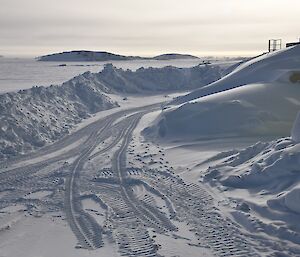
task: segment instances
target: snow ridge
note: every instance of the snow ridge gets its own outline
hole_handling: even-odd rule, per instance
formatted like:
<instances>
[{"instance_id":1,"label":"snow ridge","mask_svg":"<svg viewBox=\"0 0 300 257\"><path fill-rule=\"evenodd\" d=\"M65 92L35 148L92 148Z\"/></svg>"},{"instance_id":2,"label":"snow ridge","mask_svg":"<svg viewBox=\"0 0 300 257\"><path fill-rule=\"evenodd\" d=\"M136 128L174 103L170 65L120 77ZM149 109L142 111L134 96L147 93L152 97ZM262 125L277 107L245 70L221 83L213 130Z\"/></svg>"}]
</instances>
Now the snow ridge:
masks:
<instances>
[{"instance_id":1,"label":"snow ridge","mask_svg":"<svg viewBox=\"0 0 300 257\"><path fill-rule=\"evenodd\" d=\"M12 156L41 147L60 138L68 133L70 128L84 119L91 115L89 114L119 106L109 98L103 92L97 88L87 84L82 84L79 79L70 81L61 86L39 87L34 87L30 89L12 93L7 93L0 96L0 159L10 156Z\"/></svg>"},{"instance_id":2,"label":"snow ridge","mask_svg":"<svg viewBox=\"0 0 300 257\"><path fill-rule=\"evenodd\" d=\"M135 71L119 69L115 67L111 64L107 64L100 73L93 74L89 74L89 80L101 87L105 92L126 93L130 94L147 93L156 93L172 91L182 91L192 89L199 88L219 79L220 79L222 70L219 66L209 65L200 65L190 68L180 68L169 66L162 68L141 68Z\"/></svg>"}]
</instances>

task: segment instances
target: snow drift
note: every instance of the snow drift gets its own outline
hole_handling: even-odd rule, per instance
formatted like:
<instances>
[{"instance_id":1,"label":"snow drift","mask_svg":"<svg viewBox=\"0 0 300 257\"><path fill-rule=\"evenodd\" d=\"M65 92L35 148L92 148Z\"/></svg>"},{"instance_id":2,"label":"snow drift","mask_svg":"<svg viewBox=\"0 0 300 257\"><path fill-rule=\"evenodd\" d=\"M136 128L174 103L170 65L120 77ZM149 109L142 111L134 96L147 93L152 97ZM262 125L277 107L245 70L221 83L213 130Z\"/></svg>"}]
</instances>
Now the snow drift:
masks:
<instances>
[{"instance_id":1,"label":"snow drift","mask_svg":"<svg viewBox=\"0 0 300 257\"><path fill-rule=\"evenodd\" d=\"M271 142L260 142L243 150L238 151L224 152L213 158L216 162L205 171L202 175L202 180L214 187L218 188L222 191L226 191L226 195L235 201L237 204L236 210L231 211L234 217L251 231L264 232L273 237L277 237L300 245L300 228L299 224L300 212L299 204L300 200L300 144L295 144L291 138L281 138Z\"/></svg>"},{"instance_id":2,"label":"snow drift","mask_svg":"<svg viewBox=\"0 0 300 257\"><path fill-rule=\"evenodd\" d=\"M60 138L69 132L69 129L92 113L119 106L115 103L100 90L90 85L78 83L71 81L61 86L39 87L34 87L30 89L17 92L0 95L0 159L18 154L35 149Z\"/></svg>"},{"instance_id":3,"label":"snow drift","mask_svg":"<svg viewBox=\"0 0 300 257\"><path fill-rule=\"evenodd\" d=\"M215 65L200 65L190 68L179 68L171 66L160 68L141 68L135 71L119 69L115 67L111 64L107 64L101 72L97 73L92 73L88 72L74 79L83 81L82 82L92 84L100 88L107 93L143 94L150 93L158 94L162 92L183 91L198 88L206 85L220 78L222 71L220 67Z\"/></svg>"},{"instance_id":4,"label":"snow drift","mask_svg":"<svg viewBox=\"0 0 300 257\"><path fill-rule=\"evenodd\" d=\"M202 89L210 90L210 95L203 96L178 106L174 106L162 112L153 125L144 131L146 136L165 138L166 140L195 139L227 137L237 137L241 136L245 137L263 137L267 136L278 137L286 136L290 135L290 131L295 117L300 107L300 84L299 80L295 79L300 70L300 47L294 48L262 56L249 61L243 64L228 75L218 81L193 92L187 96L188 100L192 96L198 96ZM248 82L251 80L263 80L269 82L254 83L238 86ZM229 89L229 85L236 88Z\"/></svg>"},{"instance_id":5,"label":"snow drift","mask_svg":"<svg viewBox=\"0 0 300 257\"><path fill-rule=\"evenodd\" d=\"M300 89L300 84L286 83L280 83L276 82L271 84L253 84L205 97L193 102L189 102L179 107L175 107L167 110L162 113L154 125L145 132L150 133L158 133L158 137L183 139L196 138L208 138L247 136L285 136L289 135L294 119L299 109Z\"/></svg>"},{"instance_id":6,"label":"snow drift","mask_svg":"<svg viewBox=\"0 0 300 257\"><path fill-rule=\"evenodd\" d=\"M173 102L173 104L180 104L201 97L220 92L245 85L249 84L258 83L269 83L277 80L284 75L287 71L294 70L299 70L300 64L300 46L296 46L270 53L266 53L243 63L226 76L219 80L207 86L194 91L188 95L180 97Z\"/></svg>"},{"instance_id":7,"label":"snow drift","mask_svg":"<svg viewBox=\"0 0 300 257\"><path fill-rule=\"evenodd\" d=\"M291 134L292 139L297 143L300 143L300 112L299 112L293 126Z\"/></svg>"}]
</instances>

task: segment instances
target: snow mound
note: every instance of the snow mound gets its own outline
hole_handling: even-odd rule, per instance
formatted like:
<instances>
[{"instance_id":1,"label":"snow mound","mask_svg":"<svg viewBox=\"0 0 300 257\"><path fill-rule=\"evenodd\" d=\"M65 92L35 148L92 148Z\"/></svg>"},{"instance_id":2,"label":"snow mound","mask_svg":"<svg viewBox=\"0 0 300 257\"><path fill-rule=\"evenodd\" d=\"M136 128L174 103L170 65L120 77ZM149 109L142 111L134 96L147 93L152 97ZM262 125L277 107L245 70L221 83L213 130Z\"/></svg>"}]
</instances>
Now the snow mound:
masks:
<instances>
[{"instance_id":1,"label":"snow mound","mask_svg":"<svg viewBox=\"0 0 300 257\"><path fill-rule=\"evenodd\" d=\"M141 68L135 71L117 68L111 64L106 64L103 69L103 70L98 73L87 72L74 78L66 83L78 83L87 84L100 89L105 93L126 94L157 94L166 92L185 91L201 87L206 85L220 78L222 74L222 68L217 65L200 65L189 68L179 68L171 66L167 66L162 68Z\"/></svg>"},{"instance_id":2,"label":"snow mound","mask_svg":"<svg viewBox=\"0 0 300 257\"><path fill-rule=\"evenodd\" d=\"M297 187L293 189L285 195L284 202L285 206L290 210L299 214L300 214L300 204L299 206L300 200L300 186Z\"/></svg>"},{"instance_id":3,"label":"snow mound","mask_svg":"<svg viewBox=\"0 0 300 257\"><path fill-rule=\"evenodd\" d=\"M199 139L242 136L245 137L261 137L268 136L278 137L290 135L290 131L295 117L300 107L300 84L274 82L265 84L252 84L204 97L192 102L189 102L178 107L169 108L161 113L161 114L151 127L144 131L146 135L156 137L165 138L165 140L180 139Z\"/></svg>"},{"instance_id":4,"label":"snow mound","mask_svg":"<svg viewBox=\"0 0 300 257\"><path fill-rule=\"evenodd\" d=\"M90 116L90 114L119 106L108 97L99 89L90 84L82 83L81 78L85 76L83 75L66 83L61 86L39 87L34 87L30 89L17 92L0 95L0 159L26 152L43 146L60 138L69 132L70 128L84 119Z\"/></svg>"},{"instance_id":5,"label":"snow mound","mask_svg":"<svg viewBox=\"0 0 300 257\"><path fill-rule=\"evenodd\" d=\"M295 121L293 127L291 134L292 139L297 143L300 143L300 112L299 112Z\"/></svg>"},{"instance_id":6,"label":"snow mound","mask_svg":"<svg viewBox=\"0 0 300 257\"><path fill-rule=\"evenodd\" d=\"M239 153L230 156L220 165L210 167L207 172L208 176L213 170L217 169L219 172L218 179L222 185L230 187L241 188L258 188L263 185L263 189L274 191L278 190L280 191L286 189L285 186L289 186L294 183L299 184L300 180L296 181L294 180L300 171L299 167L300 163L300 157L299 146L294 145L290 138L284 138L268 143L264 143L260 142L239 152Z\"/></svg>"},{"instance_id":7,"label":"snow mound","mask_svg":"<svg viewBox=\"0 0 300 257\"><path fill-rule=\"evenodd\" d=\"M269 142L260 142L243 150L227 154L225 153L221 154L219 160L202 173L202 180L211 186L225 192L227 196L234 200L238 204L236 210L232 213L236 217L244 216L252 225L252 229L256 229L277 237L288 240L297 244L300 244L300 228L299 224L300 212L300 144L296 144L289 138L283 138ZM239 204L244 203L249 207L245 216L245 210L240 210Z\"/></svg>"},{"instance_id":8,"label":"snow mound","mask_svg":"<svg viewBox=\"0 0 300 257\"><path fill-rule=\"evenodd\" d=\"M135 71L119 69L108 63L100 73L91 74L89 79L105 88L109 89L109 92L124 93L134 94L143 93L156 93L172 91L181 91L199 88L219 79L221 76L222 71L220 67L216 65L200 65L190 68L179 68L171 66L160 68L141 68Z\"/></svg>"},{"instance_id":9,"label":"snow mound","mask_svg":"<svg viewBox=\"0 0 300 257\"><path fill-rule=\"evenodd\" d=\"M199 97L192 101L188 101L178 106L174 106L170 105L169 109L163 111L151 127L144 131L146 136L153 137L165 138L165 140L201 139L225 137L263 137L267 136L278 137L289 136L294 119L300 107L300 46L257 57L244 63L243 63L227 76L207 86L201 88L180 99L187 99ZM299 140L295 131L293 135L294 140ZM255 81L265 81L261 82L246 84ZM299 130L297 125L293 131ZM207 92L204 94L200 93L200 98L198 92Z\"/></svg>"},{"instance_id":10,"label":"snow mound","mask_svg":"<svg viewBox=\"0 0 300 257\"><path fill-rule=\"evenodd\" d=\"M300 46L296 46L284 49L274 52L270 53L266 53L262 55L245 62L241 64L229 74L221 79L207 86L200 89L196 90L189 94L185 96L180 97L173 102L173 104L180 104L201 97L238 87L249 84L256 83L269 83L277 80L288 71L293 70L299 70L300 64Z\"/></svg>"}]
</instances>

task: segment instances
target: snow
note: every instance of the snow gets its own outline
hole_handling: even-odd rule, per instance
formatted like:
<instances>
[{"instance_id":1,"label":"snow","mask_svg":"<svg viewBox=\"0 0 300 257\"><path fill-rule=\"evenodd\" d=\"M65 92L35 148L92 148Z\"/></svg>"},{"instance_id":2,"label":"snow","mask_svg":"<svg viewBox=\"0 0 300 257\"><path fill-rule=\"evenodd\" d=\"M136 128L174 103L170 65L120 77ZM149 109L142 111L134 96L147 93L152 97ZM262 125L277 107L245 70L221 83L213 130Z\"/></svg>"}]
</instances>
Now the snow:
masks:
<instances>
[{"instance_id":1,"label":"snow","mask_svg":"<svg viewBox=\"0 0 300 257\"><path fill-rule=\"evenodd\" d=\"M50 194L54 192L50 191L44 190L40 190L35 192L30 193L23 198L28 199L40 199L50 195Z\"/></svg>"},{"instance_id":2,"label":"snow","mask_svg":"<svg viewBox=\"0 0 300 257\"><path fill-rule=\"evenodd\" d=\"M115 67L111 64L107 64L102 71L97 74L86 73L84 77L85 79L89 80L89 83L93 83L101 87L104 92L114 92L131 94L144 93L154 93L173 91L182 91L195 88L198 88L208 84L220 78L223 70L217 65L200 65L189 68L180 68L169 66L161 68L140 68L135 71L119 69Z\"/></svg>"},{"instance_id":3,"label":"snow","mask_svg":"<svg viewBox=\"0 0 300 257\"><path fill-rule=\"evenodd\" d=\"M195 236L191 231L187 229L187 225L185 224L183 225L176 221L176 225L178 226L179 230L178 232L173 234L172 237L150 231L150 235L154 236L155 241L160 245L160 249L159 249L158 253L165 257L182 256L193 256L210 257L214 256L212 252L208 249L199 245Z\"/></svg>"},{"instance_id":4,"label":"snow","mask_svg":"<svg viewBox=\"0 0 300 257\"><path fill-rule=\"evenodd\" d=\"M173 166L172 170L186 180L192 182L196 180L212 194L222 213L233 219L254 238L265 237L272 247L276 248L274 241L286 242L290 250L297 254L300 242L299 210L300 184L299 176L300 154L299 134L300 84L297 78L300 68L300 47L296 47L263 55L241 64L225 77L211 84L184 96L179 97L172 102L148 121L141 130L144 136L164 148L168 162ZM278 252L290 255L282 249Z\"/></svg>"},{"instance_id":5,"label":"snow","mask_svg":"<svg viewBox=\"0 0 300 257\"><path fill-rule=\"evenodd\" d=\"M226 255L261 256L300 256L300 208L300 152L299 133L300 86L298 78L299 62L297 47L258 57L226 70L216 66L199 66L181 69L172 67L139 69L135 72L123 70L108 64L100 73L84 73L58 86L33 88L28 90L0 95L1 122L0 127L0 142L13 152L3 152L3 156L16 155L60 139L64 134L73 133L104 117L122 110L170 100L176 96L183 100L182 93L170 94L182 89L225 87L230 80L234 88L197 98L179 105L162 105L163 109L150 112L143 116L131 134L132 122L138 113L118 117L108 126L109 130L98 134L92 142L88 141L86 135L79 134L69 146L66 142L52 151L13 160L10 168L1 166L0 201L0 256L16 256L143 256L143 250L150 256L221 256ZM226 77L206 87L205 84L228 72ZM79 245L84 246L84 240L89 240L93 247L86 249L78 249ZM69 188L70 175L74 174L74 184ZM47 159L59 156L58 160L48 164ZM39 140L28 137L32 130ZM42 161L44 165L35 167L33 163ZM53 118L57 118L57 126L50 123ZM73 200L70 210L65 207ZM59 132L57 137L52 136L53 131ZM124 148L124 142L128 142L128 149Z\"/></svg>"},{"instance_id":6,"label":"snow","mask_svg":"<svg viewBox=\"0 0 300 257\"><path fill-rule=\"evenodd\" d=\"M165 140L199 139L212 138L245 136L252 137L288 136L290 132L295 117L300 107L297 101L300 97L300 87L290 83L275 82L266 84L251 84L238 88L204 97L177 107L170 108L162 112L160 116L154 123L145 133L159 137Z\"/></svg>"},{"instance_id":7,"label":"snow","mask_svg":"<svg viewBox=\"0 0 300 257\"><path fill-rule=\"evenodd\" d=\"M291 136L293 140L297 143L300 143L300 111L297 115L297 119L296 117L291 133Z\"/></svg>"},{"instance_id":8,"label":"snow","mask_svg":"<svg viewBox=\"0 0 300 257\"><path fill-rule=\"evenodd\" d=\"M111 243L107 242L106 246L94 251L88 251L81 249L76 249L74 246L74 236L71 231L67 226L67 223L56 218L50 217L44 217L36 218L28 216L22 216L11 228L1 235L0 248L1 256L6 257L16 256L33 257L41 257L66 256L83 257L87 256L91 257L95 256L106 256L119 257L117 250Z\"/></svg>"},{"instance_id":9,"label":"snow","mask_svg":"<svg viewBox=\"0 0 300 257\"><path fill-rule=\"evenodd\" d=\"M204 87L205 90L210 90L208 95L197 98L192 101L188 101L180 105L171 105L164 110L154 123L149 128L144 131L148 137L157 138L169 141L176 140L194 140L211 138L238 137L272 137L289 136L295 117L299 110L300 106L300 85L298 81L291 79L298 73L296 69L300 69L300 47L296 47L291 49L285 50L255 58L241 65L228 75L214 83ZM202 89L194 91L186 96L179 97L180 101L183 99L190 99L190 96L199 96L197 92L202 92ZM252 82L247 79L253 78ZM177 100L170 103L175 104ZM239 86L241 82L243 86Z\"/></svg>"},{"instance_id":10,"label":"snow","mask_svg":"<svg viewBox=\"0 0 300 257\"><path fill-rule=\"evenodd\" d=\"M59 86L51 86L47 88L41 87L34 87L30 89L17 92L0 95L0 158L17 155L43 146L56 140L69 133L69 130L83 119L88 117L93 113L119 106L108 97L100 90L89 85L85 85L78 83L70 83Z\"/></svg>"},{"instance_id":11,"label":"snow","mask_svg":"<svg viewBox=\"0 0 300 257\"><path fill-rule=\"evenodd\" d=\"M299 214L300 214L300 208L299 204L300 200L300 184L299 186L295 188L286 194L284 199L284 203L286 207L290 210Z\"/></svg>"},{"instance_id":12,"label":"snow","mask_svg":"<svg viewBox=\"0 0 300 257\"><path fill-rule=\"evenodd\" d=\"M73 78L59 86L42 87L38 87L0 95L0 112L1 116L0 139L0 159L18 155L38 148L58 140L70 132L74 126L95 113L120 106L110 98L111 94L123 95L123 101L128 98L128 94L140 94L138 95L165 93L170 93L178 91L185 91L192 88L207 84L219 78L220 78L222 69L218 66L199 65L191 68L180 68L172 67L140 69L136 71L125 70L119 69L108 63L101 72L97 73L86 72Z\"/></svg>"},{"instance_id":13,"label":"snow","mask_svg":"<svg viewBox=\"0 0 300 257\"><path fill-rule=\"evenodd\" d=\"M174 101L174 104L178 104L182 103L201 97L223 91L249 84L258 83L268 83L276 81L290 71L295 71L299 70L300 64L300 46L295 46L293 47L287 48L277 51L269 53L266 53L243 63L226 76L219 80L207 86L200 89L196 90L189 94L185 96L181 97Z\"/></svg>"},{"instance_id":14,"label":"snow","mask_svg":"<svg viewBox=\"0 0 300 257\"><path fill-rule=\"evenodd\" d=\"M268 229L278 230L278 237L294 243L300 243L299 238L300 228L298 223L299 217L299 188L300 182L299 177L300 153L299 145L295 144L290 138L282 138L277 140L269 142L259 142L235 153L223 154L219 155L219 159L214 157L215 162L209 164L209 167L198 171L199 178L216 190L224 194L226 198L235 202L236 208L241 211L232 211L235 218L244 225L250 222L252 231L258 229L268 234L273 232ZM285 232L279 230L280 226L287 227ZM239 212L248 212L247 217Z\"/></svg>"}]
</instances>

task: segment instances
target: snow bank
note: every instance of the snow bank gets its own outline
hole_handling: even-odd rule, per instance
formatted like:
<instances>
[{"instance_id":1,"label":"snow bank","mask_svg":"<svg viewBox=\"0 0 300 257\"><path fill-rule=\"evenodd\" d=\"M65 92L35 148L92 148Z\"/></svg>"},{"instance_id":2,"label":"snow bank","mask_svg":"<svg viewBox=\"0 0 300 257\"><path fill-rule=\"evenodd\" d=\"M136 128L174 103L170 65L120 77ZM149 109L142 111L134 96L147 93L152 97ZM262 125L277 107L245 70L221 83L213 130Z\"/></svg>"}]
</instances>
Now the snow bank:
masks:
<instances>
[{"instance_id":1,"label":"snow bank","mask_svg":"<svg viewBox=\"0 0 300 257\"><path fill-rule=\"evenodd\" d=\"M257 212L266 218L276 221L281 220L290 226L291 229L295 229L300 233L299 219L300 211L300 145L295 143L289 138L282 138L275 141L264 143L260 142L243 150L227 154L223 153L217 162L211 166L204 172L202 177L204 182L208 183L212 186L228 191L228 195L245 202L249 205L253 216L258 216L253 212ZM299 239L300 234L296 234Z\"/></svg>"},{"instance_id":2,"label":"snow bank","mask_svg":"<svg viewBox=\"0 0 300 257\"><path fill-rule=\"evenodd\" d=\"M200 139L226 137L236 137L240 136L247 137L262 137L269 136L278 137L289 136L294 119L300 107L300 81L299 77L300 65L300 46L257 57L242 64L231 73L218 81L193 92L190 94L179 99L189 100L191 98L200 97L192 101L188 101L178 106L174 106L162 112L162 113L150 128L145 130L145 136L164 138L167 140ZM255 81L263 81L265 82L246 84Z\"/></svg>"},{"instance_id":3,"label":"snow bank","mask_svg":"<svg viewBox=\"0 0 300 257\"><path fill-rule=\"evenodd\" d=\"M299 167L300 163L300 152L297 151L292 141L288 138L284 138L270 143L259 143L244 150L235 155L228 158L220 167L220 181L223 185L238 188L254 188L263 185L265 189L269 189L273 191L278 190L282 190L285 188L279 188L285 184L291 185L295 182L300 182L300 180L296 181L294 180L294 176L300 171ZM226 172L221 172L222 168L226 168ZM208 172L209 174L211 170L217 167L211 167ZM285 182L289 181L291 183L282 183Z\"/></svg>"},{"instance_id":4,"label":"snow bank","mask_svg":"<svg viewBox=\"0 0 300 257\"><path fill-rule=\"evenodd\" d=\"M92 113L119 106L108 97L99 89L89 84L80 83L79 80L73 80L60 86L40 87L34 87L30 89L17 92L0 95L0 159L15 155L41 147L60 138L69 132L69 129L82 120L88 117Z\"/></svg>"},{"instance_id":5,"label":"snow bank","mask_svg":"<svg viewBox=\"0 0 300 257\"><path fill-rule=\"evenodd\" d=\"M207 86L200 89L196 90L189 94L185 96L180 97L173 102L173 104L180 104L201 97L223 91L238 87L249 84L256 83L267 83L275 81L288 71L293 70L299 70L300 64L300 46L296 46L284 49L278 51L264 54L243 63L226 76L219 80Z\"/></svg>"},{"instance_id":6,"label":"snow bank","mask_svg":"<svg viewBox=\"0 0 300 257\"><path fill-rule=\"evenodd\" d=\"M119 69L108 63L104 68L102 72L95 74L90 74L90 78L96 83L110 90L111 92L135 94L142 93L155 93L173 91L182 91L192 89L199 88L219 79L221 76L222 71L219 66L211 65L200 65L190 68L178 68L170 66L162 68L141 68L135 71Z\"/></svg>"},{"instance_id":7,"label":"snow bank","mask_svg":"<svg viewBox=\"0 0 300 257\"><path fill-rule=\"evenodd\" d=\"M288 209L297 213L300 214L300 186L293 189L285 195L284 202L285 205Z\"/></svg>"},{"instance_id":8,"label":"snow bank","mask_svg":"<svg viewBox=\"0 0 300 257\"><path fill-rule=\"evenodd\" d=\"M155 94L178 91L186 91L192 89L199 88L208 84L220 78L223 70L217 65L200 65L189 68L179 68L171 66L167 66L162 68L140 68L135 71L119 69L110 64L106 64L103 69L103 70L98 73L87 72L72 79L64 84L76 83L87 84L100 89L105 93L126 94L149 94L147 93Z\"/></svg>"},{"instance_id":9,"label":"snow bank","mask_svg":"<svg viewBox=\"0 0 300 257\"><path fill-rule=\"evenodd\" d=\"M295 117L299 109L300 89L300 85L296 85L291 83L282 83L276 82L265 84L252 84L198 99L197 101L189 102L178 107L169 108L161 113L161 114L151 127L145 130L145 134L149 136L164 138L166 140L219 138L222 137L234 137L241 136L246 137L253 136L258 137L271 136L278 137L290 135L290 131Z\"/></svg>"},{"instance_id":10,"label":"snow bank","mask_svg":"<svg viewBox=\"0 0 300 257\"><path fill-rule=\"evenodd\" d=\"M292 139L297 143L300 143L300 112L299 112L293 126L291 134Z\"/></svg>"}]
</instances>

